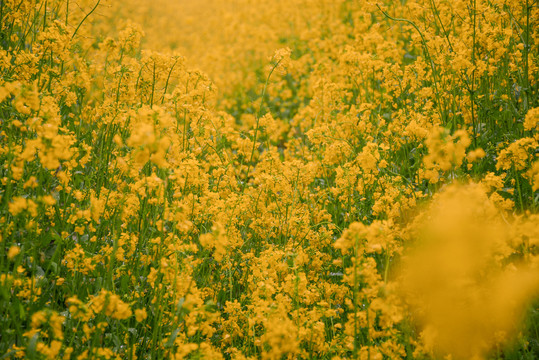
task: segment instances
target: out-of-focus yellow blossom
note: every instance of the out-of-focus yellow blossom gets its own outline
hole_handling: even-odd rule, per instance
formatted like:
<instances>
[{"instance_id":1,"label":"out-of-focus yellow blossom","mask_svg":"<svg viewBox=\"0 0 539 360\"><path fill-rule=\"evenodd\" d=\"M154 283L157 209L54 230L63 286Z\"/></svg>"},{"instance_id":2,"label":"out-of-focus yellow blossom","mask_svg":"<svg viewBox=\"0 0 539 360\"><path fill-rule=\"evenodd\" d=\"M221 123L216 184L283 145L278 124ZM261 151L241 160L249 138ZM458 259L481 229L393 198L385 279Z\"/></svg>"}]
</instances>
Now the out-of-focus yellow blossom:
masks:
<instances>
[{"instance_id":1,"label":"out-of-focus yellow blossom","mask_svg":"<svg viewBox=\"0 0 539 360\"><path fill-rule=\"evenodd\" d=\"M21 251L19 246L14 245L10 247L7 253L7 258L11 260L17 256L20 252Z\"/></svg>"},{"instance_id":2,"label":"out-of-focus yellow blossom","mask_svg":"<svg viewBox=\"0 0 539 360\"><path fill-rule=\"evenodd\" d=\"M414 308L414 315L421 327L425 344L440 354L450 353L459 358L467 358L484 355L496 342L496 334L501 331L507 334L507 341L518 331L525 306L539 292L539 273L538 269L514 264L505 265L503 260L512 253L511 247L513 224L507 223L502 214L487 197L482 187L475 185L449 187L436 197L432 205L417 219L417 233L420 238L411 254L405 259L403 285L405 299Z\"/></svg>"},{"instance_id":3,"label":"out-of-focus yellow blossom","mask_svg":"<svg viewBox=\"0 0 539 360\"><path fill-rule=\"evenodd\" d=\"M468 152L468 153L466 157L468 161L473 162L477 161L477 160L482 158L485 157L486 154L484 150L479 148Z\"/></svg>"},{"instance_id":4,"label":"out-of-focus yellow blossom","mask_svg":"<svg viewBox=\"0 0 539 360\"><path fill-rule=\"evenodd\" d=\"M43 343L39 342L37 345L36 350L45 356L46 358L51 360L56 359L60 352L61 346L62 348L62 343L61 341L53 340L50 345L47 345Z\"/></svg>"},{"instance_id":5,"label":"out-of-focus yellow blossom","mask_svg":"<svg viewBox=\"0 0 539 360\"><path fill-rule=\"evenodd\" d=\"M15 216L19 214L23 211L27 209L28 207L27 199L26 198L18 197L13 200L9 205L9 210L11 214Z\"/></svg>"},{"instance_id":6,"label":"out-of-focus yellow blossom","mask_svg":"<svg viewBox=\"0 0 539 360\"><path fill-rule=\"evenodd\" d=\"M144 321L147 317L147 313L145 309L136 309L135 312L135 316L137 321L140 322Z\"/></svg>"},{"instance_id":7,"label":"out-of-focus yellow blossom","mask_svg":"<svg viewBox=\"0 0 539 360\"><path fill-rule=\"evenodd\" d=\"M532 185L532 191L536 191L539 190L539 161L536 161L533 165L528 173L529 178L530 177Z\"/></svg>"}]
</instances>

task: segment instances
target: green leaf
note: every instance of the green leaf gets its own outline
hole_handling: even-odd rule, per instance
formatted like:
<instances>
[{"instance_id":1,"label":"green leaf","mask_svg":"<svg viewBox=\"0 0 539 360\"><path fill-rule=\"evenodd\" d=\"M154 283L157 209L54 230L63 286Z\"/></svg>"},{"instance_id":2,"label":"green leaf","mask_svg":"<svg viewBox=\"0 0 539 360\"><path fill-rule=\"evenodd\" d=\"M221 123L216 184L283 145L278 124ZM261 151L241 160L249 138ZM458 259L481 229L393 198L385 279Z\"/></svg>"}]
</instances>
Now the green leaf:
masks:
<instances>
[{"instance_id":1,"label":"green leaf","mask_svg":"<svg viewBox=\"0 0 539 360\"><path fill-rule=\"evenodd\" d=\"M165 348L169 348L173 347L175 339L176 339L179 333L180 329L181 328L176 328L172 333L170 337L167 341L165 345Z\"/></svg>"}]
</instances>

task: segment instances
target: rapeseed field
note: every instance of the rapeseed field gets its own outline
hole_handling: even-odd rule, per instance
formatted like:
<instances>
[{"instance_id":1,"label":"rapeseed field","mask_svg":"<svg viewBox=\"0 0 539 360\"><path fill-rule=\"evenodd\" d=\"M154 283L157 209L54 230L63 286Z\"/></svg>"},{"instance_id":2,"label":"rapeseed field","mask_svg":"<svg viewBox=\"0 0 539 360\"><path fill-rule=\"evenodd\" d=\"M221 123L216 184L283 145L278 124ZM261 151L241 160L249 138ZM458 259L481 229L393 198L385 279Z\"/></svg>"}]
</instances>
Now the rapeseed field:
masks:
<instances>
[{"instance_id":1,"label":"rapeseed field","mask_svg":"<svg viewBox=\"0 0 539 360\"><path fill-rule=\"evenodd\" d=\"M539 3L535 0L0 0L0 359L362 359L539 359Z\"/></svg>"}]
</instances>

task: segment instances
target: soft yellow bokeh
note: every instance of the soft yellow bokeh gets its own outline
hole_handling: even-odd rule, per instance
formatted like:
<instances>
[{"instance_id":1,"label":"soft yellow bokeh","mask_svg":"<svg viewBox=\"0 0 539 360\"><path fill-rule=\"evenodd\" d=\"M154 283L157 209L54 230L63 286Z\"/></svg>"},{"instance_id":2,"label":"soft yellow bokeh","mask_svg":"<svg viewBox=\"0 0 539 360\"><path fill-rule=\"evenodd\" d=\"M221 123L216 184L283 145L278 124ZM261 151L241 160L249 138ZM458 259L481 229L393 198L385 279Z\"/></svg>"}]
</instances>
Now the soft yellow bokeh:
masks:
<instances>
[{"instance_id":1,"label":"soft yellow bokeh","mask_svg":"<svg viewBox=\"0 0 539 360\"><path fill-rule=\"evenodd\" d=\"M422 329L422 337L427 347L439 354L451 353L455 358L464 359L484 355L499 342L506 343L511 340L520 328L520 323L529 303L539 292L539 270L535 263L520 261L512 262L507 259L512 253L511 245L517 241L515 227L523 225L509 221L488 198L483 187L474 184L462 186L452 185L436 196L433 202L412 226L419 239L416 246L404 260L402 284L404 298L411 306L414 317Z\"/></svg>"}]
</instances>

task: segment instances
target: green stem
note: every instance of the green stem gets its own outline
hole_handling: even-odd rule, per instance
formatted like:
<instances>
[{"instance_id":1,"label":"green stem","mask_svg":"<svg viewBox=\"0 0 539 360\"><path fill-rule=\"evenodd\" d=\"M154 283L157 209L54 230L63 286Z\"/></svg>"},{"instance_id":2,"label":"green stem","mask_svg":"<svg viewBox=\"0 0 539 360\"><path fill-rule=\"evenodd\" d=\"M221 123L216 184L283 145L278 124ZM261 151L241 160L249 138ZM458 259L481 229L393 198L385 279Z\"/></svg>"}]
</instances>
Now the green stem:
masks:
<instances>
[{"instance_id":1,"label":"green stem","mask_svg":"<svg viewBox=\"0 0 539 360\"><path fill-rule=\"evenodd\" d=\"M474 148L478 147L477 146L477 141L475 111L475 81L476 59L476 0L472 0L473 7L472 10L473 25L472 46L472 78L470 90L471 102L472 125L473 127L473 140Z\"/></svg>"},{"instance_id":2,"label":"green stem","mask_svg":"<svg viewBox=\"0 0 539 360\"><path fill-rule=\"evenodd\" d=\"M256 120L256 124L253 141L253 144L249 161L246 174L246 177L242 186L241 192L243 193L245 189L248 179L250 169L252 161L253 161L259 127L259 123L263 106L265 96L271 75L282 60L281 59L273 66L268 75L262 92L261 98L261 102L257 113ZM242 163L243 166L243 160Z\"/></svg>"},{"instance_id":3,"label":"green stem","mask_svg":"<svg viewBox=\"0 0 539 360\"><path fill-rule=\"evenodd\" d=\"M517 187L519 203L521 212L524 212L524 206L522 194L522 189L519 178L519 174L514 169L516 183Z\"/></svg>"},{"instance_id":4,"label":"green stem","mask_svg":"<svg viewBox=\"0 0 539 360\"><path fill-rule=\"evenodd\" d=\"M529 89L529 29L530 11L529 0L526 0L526 28L525 33L524 56L524 89L523 93L524 97L523 102L524 111L527 111L528 107L530 87Z\"/></svg>"},{"instance_id":5,"label":"green stem","mask_svg":"<svg viewBox=\"0 0 539 360\"><path fill-rule=\"evenodd\" d=\"M171 67L169 72L167 78L164 89L162 98L161 99L161 104L163 104L164 100L168 87L170 78L174 68L176 65L178 61L178 58Z\"/></svg>"},{"instance_id":6,"label":"green stem","mask_svg":"<svg viewBox=\"0 0 539 360\"><path fill-rule=\"evenodd\" d=\"M72 39L73 39L82 25L86 20L97 8L101 1L102 0L98 0L97 2L90 12L84 17L75 30L71 38Z\"/></svg>"},{"instance_id":7,"label":"green stem","mask_svg":"<svg viewBox=\"0 0 539 360\"><path fill-rule=\"evenodd\" d=\"M448 43L450 51L453 52L454 52L454 50L451 42L449 37L449 33L446 31L442 21L440 17L439 12L436 5L434 0L431 0L431 5L433 9L433 12L438 21L439 22L444 35Z\"/></svg>"},{"instance_id":8,"label":"green stem","mask_svg":"<svg viewBox=\"0 0 539 360\"><path fill-rule=\"evenodd\" d=\"M156 77L156 64L154 59L153 70L153 74L152 87L152 91L150 101L150 108L153 108L153 102L155 89Z\"/></svg>"},{"instance_id":9,"label":"green stem","mask_svg":"<svg viewBox=\"0 0 539 360\"><path fill-rule=\"evenodd\" d=\"M438 81L436 68L429 51L427 44L426 39L421 31L415 23L409 20L405 19L392 17L377 4L378 9L381 11L384 16L391 20L399 22L404 22L409 24L419 33L423 47L426 58L431 68L433 76L433 84L435 89L435 93L436 101L440 118L444 123L444 112L441 105L440 96L438 89Z\"/></svg>"},{"instance_id":10,"label":"green stem","mask_svg":"<svg viewBox=\"0 0 539 360\"><path fill-rule=\"evenodd\" d=\"M356 236L354 250L354 257L353 261L354 271L353 282L354 280L353 292L354 326L353 354L353 358L356 359L358 352L358 335L359 329L358 331L359 326L358 321L359 321L357 312L358 310L358 281L357 277L358 273L358 263L357 265L358 257L357 259L358 253L358 243L359 241L357 235Z\"/></svg>"}]
</instances>

